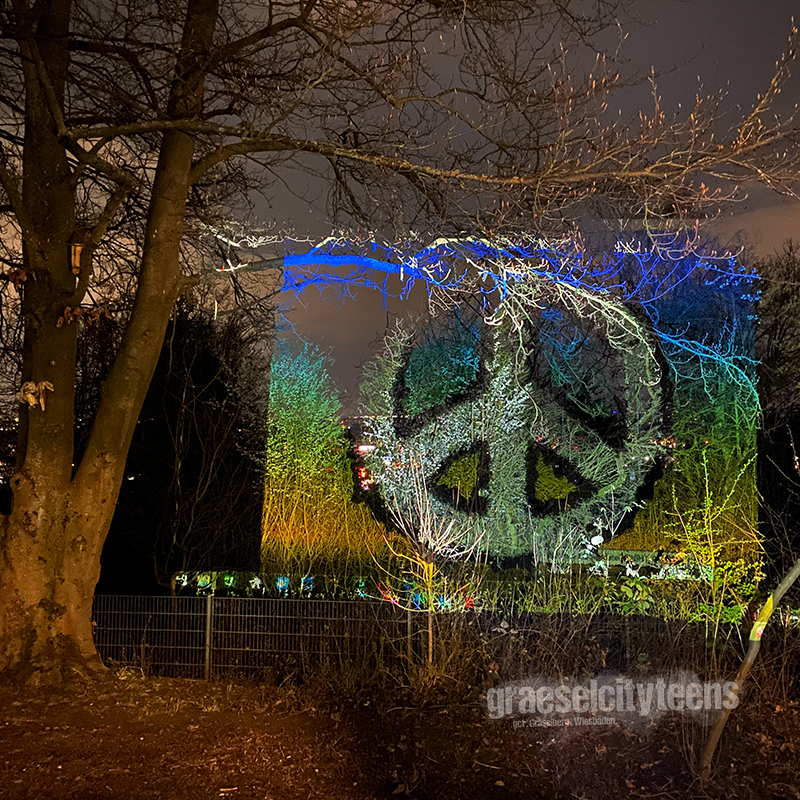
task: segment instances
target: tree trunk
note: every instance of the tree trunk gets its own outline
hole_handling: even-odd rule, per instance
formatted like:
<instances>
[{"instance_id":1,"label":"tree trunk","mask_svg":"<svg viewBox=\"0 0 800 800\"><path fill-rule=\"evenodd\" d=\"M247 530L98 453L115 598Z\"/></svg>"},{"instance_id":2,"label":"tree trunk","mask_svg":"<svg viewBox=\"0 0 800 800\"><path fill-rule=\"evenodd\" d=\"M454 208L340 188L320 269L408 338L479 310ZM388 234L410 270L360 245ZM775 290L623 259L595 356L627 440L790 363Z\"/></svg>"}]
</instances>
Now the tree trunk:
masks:
<instances>
[{"instance_id":1,"label":"tree trunk","mask_svg":"<svg viewBox=\"0 0 800 800\"><path fill-rule=\"evenodd\" d=\"M94 590L99 574L99 559L103 538L97 534L105 522L100 518L81 522L68 512L69 503L35 489L20 476L15 476L15 505L24 507L24 511L12 517L0 553L0 567L3 577L3 603L0 615L0 659L5 677L36 684L62 681L102 668L92 638L91 609ZM113 503L107 501L106 505L113 509Z\"/></svg>"},{"instance_id":2,"label":"tree trunk","mask_svg":"<svg viewBox=\"0 0 800 800\"><path fill-rule=\"evenodd\" d=\"M77 323L58 325L67 305L76 306L76 279L71 269L69 243L75 229L75 200L69 161L59 138L57 105L62 106L69 57L65 47L69 31L70 0L42 0L41 13L30 37L19 42L26 60L26 133L23 160L23 205L38 227L23 241L24 265L30 276L24 286L25 342L23 356L23 381L33 382L44 402L21 407L17 468L10 482L13 495L11 515L0 519L0 676L36 683L58 682L102 668L93 643L91 607L100 568L100 556L119 491L129 444L151 378L155 369L174 302L182 290L179 257L194 148L193 138L175 129L163 134L149 208L137 296L121 348L102 390L100 402L81 462L74 464L74 389ZM168 110L174 117L192 117L202 108L204 78L217 14L217 0L190 0Z\"/></svg>"}]
</instances>

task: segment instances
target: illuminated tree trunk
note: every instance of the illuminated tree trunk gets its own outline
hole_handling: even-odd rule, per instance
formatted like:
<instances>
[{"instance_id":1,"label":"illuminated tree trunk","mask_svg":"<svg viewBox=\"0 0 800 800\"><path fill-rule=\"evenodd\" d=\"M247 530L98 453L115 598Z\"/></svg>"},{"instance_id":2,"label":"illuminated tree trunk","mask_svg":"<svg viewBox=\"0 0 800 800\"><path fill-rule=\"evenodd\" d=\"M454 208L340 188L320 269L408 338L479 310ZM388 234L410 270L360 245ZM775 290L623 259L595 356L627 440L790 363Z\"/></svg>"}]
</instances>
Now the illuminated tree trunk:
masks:
<instances>
[{"instance_id":1,"label":"illuminated tree trunk","mask_svg":"<svg viewBox=\"0 0 800 800\"><path fill-rule=\"evenodd\" d=\"M91 253L109 221L101 220L83 246L79 276L72 273L69 243L75 231L75 199L70 166L58 132L67 67L70 0L45 0L30 37L19 42L26 64L26 138L24 143L22 205L32 219L27 227L23 224L25 281L23 300L25 333L23 376L34 404L21 406L17 466L11 481L13 497L11 514L0 521L0 674L34 682L59 681L101 666L92 641L91 605L100 567L100 555L119 491L128 445L159 355L173 304L184 287L179 268L179 255L194 148L192 137L173 129L163 134L150 202L139 283L133 311L121 348L106 383L81 463L74 463L74 390L77 323L58 325L66 308L80 303L91 268ZM168 110L173 118L190 116L201 107L205 64L217 14L217 0L191 0Z\"/></svg>"}]
</instances>

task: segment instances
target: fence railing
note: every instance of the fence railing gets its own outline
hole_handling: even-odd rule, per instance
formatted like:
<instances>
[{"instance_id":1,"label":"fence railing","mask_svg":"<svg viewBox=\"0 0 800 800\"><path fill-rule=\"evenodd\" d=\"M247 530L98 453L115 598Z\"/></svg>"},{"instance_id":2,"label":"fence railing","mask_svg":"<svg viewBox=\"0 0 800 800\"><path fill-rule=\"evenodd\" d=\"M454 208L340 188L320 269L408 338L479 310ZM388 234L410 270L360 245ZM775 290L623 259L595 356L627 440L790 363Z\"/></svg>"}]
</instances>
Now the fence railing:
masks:
<instances>
[{"instance_id":1,"label":"fence railing","mask_svg":"<svg viewBox=\"0 0 800 800\"><path fill-rule=\"evenodd\" d=\"M684 621L630 616L549 614L534 612L511 615L495 610L437 613L406 609L385 601L233 597L208 595L186 597L96 596L93 613L96 646L105 663L133 665L152 675L201 678L238 673L258 678L280 678L292 673L304 673L320 665L403 671L428 659L435 645L438 658L467 654L500 664L505 677L521 677L536 673L590 674L606 670L650 669L666 671L691 665L693 669L736 667L749 630L732 624L712 628ZM783 682L800 682L800 627L779 618L767 631L761 663L774 659Z\"/></svg>"},{"instance_id":2,"label":"fence railing","mask_svg":"<svg viewBox=\"0 0 800 800\"><path fill-rule=\"evenodd\" d=\"M221 597L211 595L194 597L96 596L93 612L96 646L103 661L136 665L155 675L207 678L232 671L254 674L276 669L303 671L321 663L397 666L424 649L425 622L412 613L385 602Z\"/></svg>"}]
</instances>

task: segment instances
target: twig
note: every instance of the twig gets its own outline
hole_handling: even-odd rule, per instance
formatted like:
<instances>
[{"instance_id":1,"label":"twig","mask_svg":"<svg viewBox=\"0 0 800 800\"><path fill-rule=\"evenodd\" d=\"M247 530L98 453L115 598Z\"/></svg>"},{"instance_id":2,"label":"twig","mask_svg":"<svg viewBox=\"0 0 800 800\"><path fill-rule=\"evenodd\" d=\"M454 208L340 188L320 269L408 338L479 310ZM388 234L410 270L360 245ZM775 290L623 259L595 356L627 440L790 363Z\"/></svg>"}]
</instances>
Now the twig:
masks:
<instances>
[{"instance_id":1,"label":"twig","mask_svg":"<svg viewBox=\"0 0 800 800\"><path fill-rule=\"evenodd\" d=\"M760 648L761 638L774 609L780 602L782 598L800 575L800 559L798 559L774 592L766 601L751 630L749 647L744 660L737 673L733 690L737 701L743 685L755 661ZM702 784L707 783L710 773L711 764L716 748L734 704L730 703L728 708L724 709L709 736L702 754L701 761L700 779Z\"/></svg>"}]
</instances>

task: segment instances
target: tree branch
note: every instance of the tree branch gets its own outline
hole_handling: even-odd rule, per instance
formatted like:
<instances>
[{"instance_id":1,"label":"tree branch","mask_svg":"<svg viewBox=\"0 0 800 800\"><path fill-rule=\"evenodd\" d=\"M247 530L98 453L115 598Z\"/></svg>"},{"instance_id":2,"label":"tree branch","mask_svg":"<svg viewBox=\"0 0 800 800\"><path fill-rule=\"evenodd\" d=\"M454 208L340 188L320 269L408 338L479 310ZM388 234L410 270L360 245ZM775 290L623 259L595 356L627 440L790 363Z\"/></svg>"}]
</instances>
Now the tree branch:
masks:
<instances>
[{"instance_id":1,"label":"tree branch","mask_svg":"<svg viewBox=\"0 0 800 800\"><path fill-rule=\"evenodd\" d=\"M112 195L106 203L104 209L84 243L80 256L80 270L76 287L69 304L75 306L81 302L85 294L92 276L92 261L94 253L101 242L114 216L124 200L129 194L133 186L132 181L122 184Z\"/></svg>"},{"instance_id":2,"label":"tree branch","mask_svg":"<svg viewBox=\"0 0 800 800\"><path fill-rule=\"evenodd\" d=\"M237 55L243 50L257 44L263 43L268 39L275 37L280 33L293 27L298 27L303 22L305 14L298 17L293 17L274 24L270 24L247 36L223 46L218 52L220 60L228 60ZM313 7L314 3L309 4Z\"/></svg>"}]
</instances>

